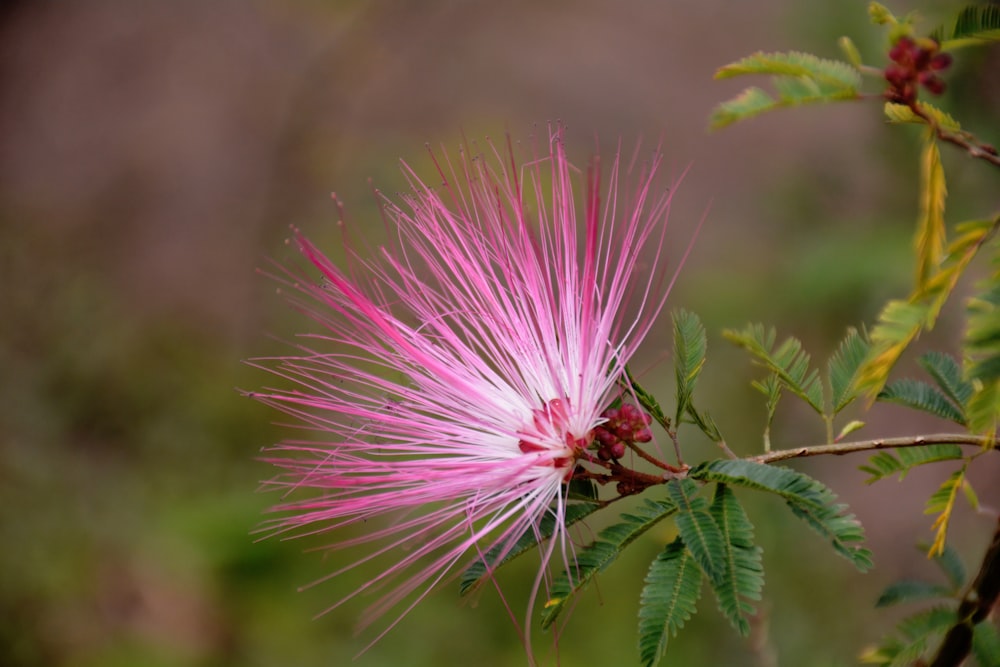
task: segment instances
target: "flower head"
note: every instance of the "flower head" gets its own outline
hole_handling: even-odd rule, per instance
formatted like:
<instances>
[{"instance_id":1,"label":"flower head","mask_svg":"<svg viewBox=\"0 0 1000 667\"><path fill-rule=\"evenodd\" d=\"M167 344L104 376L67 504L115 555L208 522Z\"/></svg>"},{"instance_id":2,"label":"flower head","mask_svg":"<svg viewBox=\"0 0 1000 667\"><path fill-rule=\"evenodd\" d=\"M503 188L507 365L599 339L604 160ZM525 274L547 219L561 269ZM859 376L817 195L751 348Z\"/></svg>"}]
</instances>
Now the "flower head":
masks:
<instances>
[{"instance_id":1,"label":"flower head","mask_svg":"<svg viewBox=\"0 0 1000 667\"><path fill-rule=\"evenodd\" d=\"M486 155L435 158L443 184L429 188L404 164L412 190L397 204L379 195L395 239L370 258L352 251L348 269L341 269L298 232L294 237L310 268L285 270L283 281L293 289L297 306L319 324L319 332L301 338L294 354L261 363L294 386L257 392L253 396L295 417L309 436L285 441L271 449L267 459L284 471L272 482L289 492L272 529L305 535L335 531L339 539L330 549L365 547L370 550L331 573L330 578L384 556L391 564L340 601L377 590L366 623L391 611L392 626L434 587L489 550L502 554L549 514L555 518L556 533L543 549L543 563L531 599L538 593L548 561L557 549L564 563L571 556L562 518L566 507L566 486L578 462L595 460L596 432L608 419L603 413L619 395L625 367L669 292L660 260L671 193L652 189L660 154L638 168L634 187L623 194L620 157L613 159L608 187L602 190L597 159L586 172L585 196L578 210L572 184L580 175L565 157L561 128L549 138L547 150L518 166L509 141L504 152L489 144Z\"/></svg>"}]
</instances>

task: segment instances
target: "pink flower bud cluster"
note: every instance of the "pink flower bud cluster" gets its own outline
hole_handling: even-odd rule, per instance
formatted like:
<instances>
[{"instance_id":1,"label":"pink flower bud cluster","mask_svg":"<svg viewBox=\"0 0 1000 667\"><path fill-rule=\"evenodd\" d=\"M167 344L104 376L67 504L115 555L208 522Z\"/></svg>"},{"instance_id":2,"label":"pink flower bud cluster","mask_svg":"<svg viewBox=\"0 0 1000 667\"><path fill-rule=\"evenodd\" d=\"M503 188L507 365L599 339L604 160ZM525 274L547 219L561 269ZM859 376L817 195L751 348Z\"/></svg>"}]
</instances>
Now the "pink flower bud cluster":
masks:
<instances>
[{"instance_id":1,"label":"pink flower bud cluster","mask_svg":"<svg viewBox=\"0 0 1000 667\"><path fill-rule=\"evenodd\" d=\"M652 434L649 428L652 418L634 405L624 403L620 408L608 408L601 415L606 421L594 429L594 437L599 446L597 453L599 458L603 460L619 459L625 455L626 443L645 442L652 440Z\"/></svg>"},{"instance_id":2,"label":"pink flower bud cluster","mask_svg":"<svg viewBox=\"0 0 1000 667\"><path fill-rule=\"evenodd\" d=\"M928 38L916 39L904 36L898 39L889 52L889 56L892 62L885 70L884 75L890 86L885 96L891 101L903 104L912 104L916 102L919 86L926 88L931 94L938 95L944 92L946 85L938 73L948 68L952 62L952 55L940 51L940 43Z\"/></svg>"}]
</instances>

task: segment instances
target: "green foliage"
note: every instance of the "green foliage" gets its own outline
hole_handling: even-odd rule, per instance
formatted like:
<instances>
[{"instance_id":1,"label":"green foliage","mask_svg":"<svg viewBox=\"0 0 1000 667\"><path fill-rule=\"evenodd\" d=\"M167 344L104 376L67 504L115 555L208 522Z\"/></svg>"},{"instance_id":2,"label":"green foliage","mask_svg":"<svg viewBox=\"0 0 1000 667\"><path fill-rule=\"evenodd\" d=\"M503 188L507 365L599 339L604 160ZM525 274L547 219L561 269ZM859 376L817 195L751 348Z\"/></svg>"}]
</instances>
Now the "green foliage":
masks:
<instances>
[{"instance_id":1,"label":"green foliage","mask_svg":"<svg viewBox=\"0 0 1000 667\"><path fill-rule=\"evenodd\" d=\"M944 222L944 213L947 190L937 142L932 133L925 141L921 159L920 212L915 241L917 267L916 288L919 292L925 290L931 278L937 271L943 258L946 232Z\"/></svg>"},{"instance_id":2,"label":"green foliage","mask_svg":"<svg viewBox=\"0 0 1000 667\"><path fill-rule=\"evenodd\" d=\"M579 550L571 562L569 570L565 570L555 579L550 588L550 598L545 604L542 616L542 627L549 627L558 617L571 597L585 586L600 572L607 568L620 555L621 551L649 529L664 519L678 512L678 506L672 502L664 500L654 501L648 499L632 514L621 514L622 522L605 528L592 543Z\"/></svg>"},{"instance_id":3,"label":"green foliage","mask_svg":"<svg viewBox=\"0 0 1000 667\"><path fill-rule=\"evenodd\" d=\"M781 396L781 391L782 385L779 376L775 373L770 373L764 381L752 381L751 385L766 396L765 406L767 414L763 436L765 452L770 451L771 447L770 438L770 431L776 411L777 406Z\"/></svg>"},{"instance_id":4,"label":"green foliage","mask_svg":"<svg viewBox=\"0 0 1000 667\"><path fill-rule=\"evenodd\" d=\"M461 576L459 580L460 595L464 595L477 588L488 574L552 536L556 527L555 515L549 512L539 523L537 531L529 529L511 545L498 545L489 550L483 557L472 563ZM576 523L585 518L601 507L598 503L583 503L567 504L565 512L564 523L567 527Z\"/></svg>"},{"instance_id":5,"label":"green foliage","mask_svg":"<svg viewBox=\"0 0 1000 667\"><path fill-rule=\"evenodd\" d=\"M963 458L963 451L959 445L949 444L936 444L896 449L894 452L884 451L877 453L870 458L867 466L861 466L860 470L868 473L872 476L865 482L872 483L898 473L901 481L912 468L929 463L959 459Z\"/></svg>"},{"instance_id":6,"label":"green foliage","mask_svg":"<svg viewBox=\"0 0 1000 667\"><path fill-rule=\"evenodd\" d=\"M996 272L979 285L979 293L969 301L967 308L968 316L968 327L964 342L964 349L969 362L966 374L975 389L967 405L970 429L983 434L995 433L1000 416L1000 306L1000 272Z\"/></svg>"},{"instance_id":7,"label":"green foliage","mask_svg":"<svg viewBox=\"0 0 1000 667\"><path fill-rule=\"evenodd\" d=\"M984 622L975 626L973 634L972 653L980 667L1000 667L1000 632L995 625L988 622Z\"/></svg>"},{"instance_id":8,"label":"green foliage","mask_svg":"<svg viewBox=\"0 0 1000 667\"><path fill-rule=\"evenodd\" d=\"M622 383L625 388L633 394L641 407L659 424L665 429L670 429L670 422L658 402L653 395L648 392L640 385L626 367L625 372L625 382Z\"/></svg>"},{"instance_id":9,"label":"green foliage","mask_svg":"<svg viewBox=\"0 0 1000 667\"><path fill-rule=\"evenodd\" d=\"M916 106L924 115L932 119L937 127L955 133L961 132L961 125L950 114L924 101L917 101ZM895 124L927 124L926 120L917 114L907 105L890 102L886 102L884 106L884 113L888 121Z\"/></svg>"},{"instance_id":10,"label":"green foliage","mask_svg":"<svg viewBox=\"0 0 1000 667\"><path fill-rule=\"evenodd\" d=\"M769 53L757 52L736 62L722 67L715 74L715 79L722 79L749 74L766 74L806 78L836 89L857 88L860 84L860 74L857 69L847 63L819 58L811 54L798 52L778 53Z\"/></svg>"},{"instance_id":11,"label":"green foliage","mask_svg":"<svg viewBox=\"0 0 1000 667\"><path fill-rule=\"evenodd\" d=\"M909 616L898 624L897 629L900 637L887 637L877 648L864 653L861 657L862 663L891 667L908 667L918 663L932 644L932 640L939 639L955 619L954 609L946 606L936 606Z\"/></svg>"},{"instance_id":12,"label":"green foliage","mask_svg":"<svg viewBox=\"0 0 1000 667\"><path fill-rule=\"evenodd\" d=\"M724 484L718 484L710 506L704 498L697 496L698 486L690 480L674 480L668 486L668 492L680 509L675 518L680 534L651 564L642 594L639 618L639 649L643 664L651 665L659 660L670 637L674 636L695 611L703 577L708 579L722 612L743 636L751 631L747 615L756 613L751 601L759 600L763 583L762 550L753 543L753 527L732 491Z\"/></svg>"},{"instance_id":13,"label":"green foliage","mask_svg":"<svg viewBox=\"0 0 1000 667\"><path fill-rule=\"evenodd\" d=\"M870 2L868 6L868 11L870 19L875 25L896 25L899 21L890 10L879 2Z\"/></svg>"},{"instance_id":14,"label":"green foliage","mask_svg":"<svg viewBox=\"0 0 1000 667\"><path fill-rule=\"evenodd\" d=\"M838 40L838 44L850 64L856 68L860 68L864 64L860 53L853 41L848 36L843 36Z\"/></svg>"},{"instance_id":15,"label":"green foliage","mask_svg":"<svg viewBox=\"0 0 1000 667\"><path fill-rule=\"evenodd\" d=\"M723 560L724 546L724 538L722 532L708 509L708 503L704 498L697 495L698 487L689 479L671 481L667 486L668 494L679 509L675 520L680 536L697 564L715 585L721 579L725 564Z\"/></svg>"},{"instance_id":16,"label":"green foliage","mask_svg":"<svg viewBox=\"0 0 1000 667\"><path fill-rule=\"evenodd\" d=\"M714 111L710 120L710 128L717 129L771 110L809 103L820 103L855 99L859 98L860 74L857 68L846 62L822 59L810 54L796 52L780 53L767 53L759 52L720 68L716 73L716 78L720 79L749 74L771 74L777 97L773 97L762 89L755 87L747 88L736 97L721 104Z\"/></svg>"},{"instance_id":17,"label":"green foliage","mask_svg":"<svg viewBox=\"0 0 1000 667\"><path fill-rule=\"evenodd\" d=\"M689 478L728 484L772 493L782 497L795 515L804 520L818 533L829 540L835 551L849 560L861 571L871 568L871 551L857 544L864 541L864 531L854 515L847 513L845 505L835 503L836 497L827 487L818 481L791 469L756 463L745 460L716 460L700 464L689 471Z\"/></svg>"},{"instance_id":18,"label":"green foliage","mask_svg":"<svg viewBox=\"0 0 1000 667\"><path fill-rule=\"evenodd\" d=\"M969 600L962 593L966 578L965 567L951 547L945 547L942 553L933 557L948 579L948 585L916 580L907 580L896 582L885 589L875 605L879 607L916 602L934 601L935 605L904 618L898 625L896 635L885 638L877 648L871 649L861 656L862 662L880 665L900 665L926 664L931 650L951 628L958 624L968 624L972 638L972 654L980 667L996 666L1000 657L1000 637L995 626L988 618L974 626L968 617L961 617L961 605L956 611L956 601Z\"/></svg>"},{"instance_id":19,"label":"green foliage","mask_svg":"<svg viewBox=\"0 0 1000 667\"><path fill-rule=\"evenodd\" d=\"M680 423L681 418L688 410L691 405L695 384L704 364L707 350L707 339L704 327L697 316L685 310L677 310L672 315L674 339L674 362L677 392L676 423Z\"/></svg>"},{"instance_id":20,"label":"green foliage","mask_svg":"<svg viewBox=\"0 0 1000 667\"><path fill-rule=\"evenodd\" d=\"M756 358L756 362L764 366L777 375L781 382L788 390L802 398L819 414L824 415L824 398L822 384L817 370L809 368L810 357L802 348L801 342L792 336L775 349L776 332L774 328L767 329L761 324L750 324L743 331L727 330L723 333L726 338L747 350Z\"/></svg>"},{"instance_id":21,"label":"green foliage","mask_svg":"<svg viewBox=\"0 0 1000 667\"><path fill-rule=\"evenodd\" d=\"M928 413L964 426L966 422L963 412L952 403L936 388L925 382L909 379L901 379L891 383L879 394L878 399L884 401L899 404Z\"/></svg>"},{"instance_id":22,"label":"green foliage","mask_svg":"<svg viewBox=\"0 0 1000 667\"><path fill-rule=\"evenodd\" d=\"M948 246L946 254L937 272L914 290L908 300L891 300L885 307L871 333L872 344L867 358L857 375L856 385L859 390L876 397L884 386L893 367L904 351L922 330L933 327L942 307L960 278L982 246L994 233L996 226L1000 221L999 217L995 219L970 221L957 226L958 235Z\"/></svg>"},{"instance_id":23,"label":"green foliage","mask_svg":"<svg viewBox=\"0 0 1000 667\"><path fill-rule=\"evenodd\" d=\"M702 572L685 546L682 538L678 537L665 548L651 564L640 599L639 624L639 650L642 664L648 667L657 663L664 652L669 639L675 636L694 613L701 591Z\"/></svg>"},{"instance_id":24,"label":"green foliage","mask_svg":"<svg viewBox=\"0 0 1000 667\"><path fill-rule=\"evenodd\" d=\"M879 315L877 323L871 333L872 345L867 359L857 375L856 385L859 390L867 392L874 397L879 394L887 381L889 373L905 349L917 336L929 319L930 309L928 304L910 302L899 300L890 300Z\"/></svg>"},{"instance_id":25,"label":"green foliage","mask_svg":"<svg viewBox=\"0 0 1000 667\"><path fill-rule=\"evenodd\" d=\"M860 333L853 327L848 329L848 333L828 362L828 373L830 381L833 412L838 413L849 405L859 395L855 386L855 379L870 349L870 343L865 334Z\"/></svg>"},{"instance_id":26,"label":"green foliage","mask_svg":"<svg viewBox=\"0 0 1000 667\"><path fill-rule=\"evenodd\" d=\"M747 636L751 630L747 616L756 613L751 601L760 601L764 580L761 556L762 550L753 542L753 527L731 489L722 483L716 489L710 512L723 537L723 565L721 576L711 583L720 609L742 636Z\"/></svg>"},{"instance_id":27,"label":"green foliage","mask_svg":"<svg viewBox=\"0 0 1000 667\"><path fill-rule=\"evenodd\" d=\"M596 482L592 479L587 479L578 477L574 477L568 482L567 497L571 500L594 501L598 500L598 490Z\"/></svg>"},{"instance_id":28,"label":"green foliage","mask_svg":"<svg viewBox=\"0 0 1000 667\"><path fill-rule=\"evenodd\" d=\"M942 598L950 596L952 591L944 586L919 580L902 580L893 583L884 590L876 602L876 607L886 607L898 604Z\"/></svg>"},{"instance_id":29,"label":"green foliage","mask_svg":"<svg viewBox=\"0 0 1000 667\"><path fill-rule=\"evenodd\" d=\"M924 514L938 514L931 528L936 531L934 539L927 554L933 556L941 554L945 546L948 526L954 507L958 492L966 483L965 476L967 464L952 474L930 497L927 501Z\"/></svg>"},{"instance_id":30,"label":"green foliage","mask_svg":"<svg viewBox=\"0 0 1000 667\"><path fill-rule=\"evenodd\" d=\"M963 414L963 424L965 406L973 393L973 386L963 378L962 369L952 356L939 352L932 351L924 354L918 359L918 363L934 380L941 390Z\"/></svg>"},{"instance_id":31,"label":"green foliage","mask_svg":"<svg viewBox=\"0 0 1000 667\"><path fill-rule=\"evenodd\" d=\"M989 4L983 5L971 5L962 9L952 24L945 26L940 26L933 31L930 36L940 43L943 50L953 50L967 46L991 42L1000 40L1000 6Z\"/></svg>"},{"instance_id":32,"label":"green foliage","mask_svg":"<svg viewBox=\"0 0 1000 667\"><path fill-rule=\"evenodd\" d=\"M948 580L954 593L964 586L967 580L967 574L965 566L955 549L947 544L944 549L931 557L932 561L936 564ZM925 545L921 547L926 552L930 547Z\"/></svg>"}]
</instances>

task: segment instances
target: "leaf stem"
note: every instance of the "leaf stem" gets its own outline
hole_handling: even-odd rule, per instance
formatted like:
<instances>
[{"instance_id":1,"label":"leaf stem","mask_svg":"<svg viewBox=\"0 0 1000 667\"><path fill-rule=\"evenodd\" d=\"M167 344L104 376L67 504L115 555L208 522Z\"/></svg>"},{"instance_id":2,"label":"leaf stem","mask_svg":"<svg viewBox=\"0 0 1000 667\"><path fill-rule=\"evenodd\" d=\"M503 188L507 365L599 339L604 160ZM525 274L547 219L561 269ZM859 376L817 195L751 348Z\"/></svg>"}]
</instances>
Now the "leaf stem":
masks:
<instances>
[{"instance_id":1,"label":"leaf stem","mask_svg":"<svg viewBox=\"0 0 1000 667\"><path fill-rule=\"evenodd\" d=\"M973 135L967 132L952 132L944 129L928 114L919 108L915 101L907 104L911 111L926 122L940 140L950 143L963 149L972 157L982 159L1000 168L1000 155L995 147L978 141Z\"/></svg>"},{"instance_id":2,"label":"leaf stem","mask_svg":"<svg viewBox=\"0 0 1000 667\"><path fill-rule=\"evenodd\" d=\"M896 437L837 443L772 451L746 458L748 461L768 464L789 459L828 455L842 455L864 451L902 448L938 444L953 444L984 447L993 447L996 442L996 437L966 434L941 434Z\"/></svg>"}]
</instances>

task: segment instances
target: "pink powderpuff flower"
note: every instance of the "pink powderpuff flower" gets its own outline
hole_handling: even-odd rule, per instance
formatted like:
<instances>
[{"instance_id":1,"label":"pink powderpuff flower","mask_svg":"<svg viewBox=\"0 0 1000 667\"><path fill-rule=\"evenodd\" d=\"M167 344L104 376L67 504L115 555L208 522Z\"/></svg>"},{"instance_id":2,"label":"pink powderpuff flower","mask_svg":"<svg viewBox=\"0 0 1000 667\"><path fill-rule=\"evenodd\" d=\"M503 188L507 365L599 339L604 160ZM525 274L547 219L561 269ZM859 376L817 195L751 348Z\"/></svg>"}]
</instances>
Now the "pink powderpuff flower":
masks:
<instances>
[{"instance_id":1,"label":"pink powderpuff flower","mask_svg":"<svg viewBox=\"0 0 1000 667\"><path fill-rule=\"evenodd\" d=\"M661 309L677 272L667 281L661 256L672 191L653 189L661 154L626 170L619 151L611 165L609 186L602 191L597 157L586 172L586 194L578 211L571 183L582 175L566 160L561 127L550 134L547 149L519 166L509 138L504 152L489 142L486 155L434 158L443 184L429 188L404 164L411 190L398 205L378 194L393 241L368 256L348 249L348 269L341 269L297 231L294 238L311 268L285 268L279 279L291 290L296 306L318 323L320 332L301 337L294 355L256 361L294 387L253 392L252 396L289 414L311 437L286 440L270 449L267 460L284 471L270 483L288 492L269 530L293 535L337 533L332 550L362 547L367 550L324 578L337 577L380 558L388 563L381 572L343 597L334 607L361 594L378 594L361 625L390 612L395 616L376 642L437 585L452 579L491 549L502 556L525 531L537 531L543 516L555 517L556 533L541 548L542 564L531 595L532 604L546 580L549 560L571 562L573 549L564 524L568 483L578 462L591 461L601 415L619 395L625 367ZM637 178L624 195L619 180L625 170ZM531 658L528 629L521 632Z\"/></svg>"}]
</instances>

